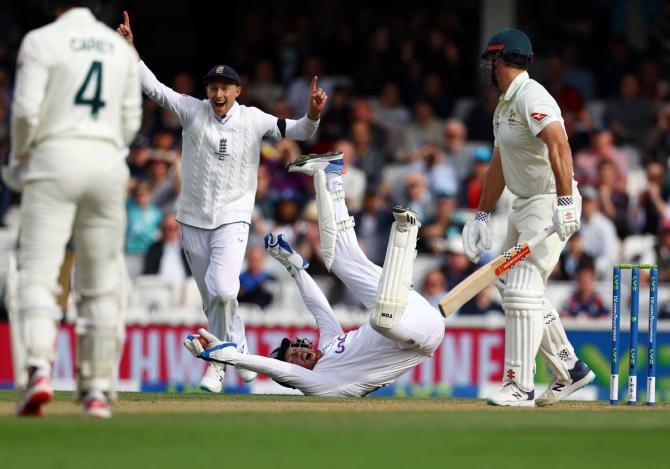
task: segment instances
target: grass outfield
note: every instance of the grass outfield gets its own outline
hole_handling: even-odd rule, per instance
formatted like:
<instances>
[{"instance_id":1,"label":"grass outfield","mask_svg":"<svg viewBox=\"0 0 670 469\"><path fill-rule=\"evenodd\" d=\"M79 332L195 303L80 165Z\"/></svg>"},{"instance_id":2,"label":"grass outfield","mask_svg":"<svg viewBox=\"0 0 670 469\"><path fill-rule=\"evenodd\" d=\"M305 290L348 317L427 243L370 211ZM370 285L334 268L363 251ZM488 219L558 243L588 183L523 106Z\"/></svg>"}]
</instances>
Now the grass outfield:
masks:
<instances>
[{"instance_id":1,"label":"grass outfield","mask_svg":"<svg viewBox=\"0 0 670 469\"><path fill-rule=\"evenodd\" d=\"M515 409L490 407L480 400L393 398L340 399L281 396L127 393L114 406L114 418L108 421L89 421L80 416L80 408L71 402L71 393L58 393L42 419L17 419L11 415L18 395L15 391L0 391L0 468L146 468L215 469L241 467L293 468L354 467L487 467L590 467L670 467L670 405L664 404L653 408L621 406L613 409L606 403L562 403L547 409Z\"/></svg>"}]
</instances>

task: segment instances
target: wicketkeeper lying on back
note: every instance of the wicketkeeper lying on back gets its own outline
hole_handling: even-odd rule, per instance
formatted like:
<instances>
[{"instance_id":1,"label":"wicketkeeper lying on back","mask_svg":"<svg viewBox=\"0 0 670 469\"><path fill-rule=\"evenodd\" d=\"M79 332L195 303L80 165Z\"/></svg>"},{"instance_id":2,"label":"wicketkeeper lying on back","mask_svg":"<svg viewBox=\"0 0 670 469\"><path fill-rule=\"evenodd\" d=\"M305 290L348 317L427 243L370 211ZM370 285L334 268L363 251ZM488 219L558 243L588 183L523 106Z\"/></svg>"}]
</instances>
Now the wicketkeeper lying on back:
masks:
<instances>
[{"instance_id":1,"label":"wicketkeeper lying on back","mask_svg":"<svg viewBox=\"0 0 670 469\"><path fill-rule=\"evenodd\" d=\"M394 208L394 219L383 269L371 262L360 249L344 199L342 180L342 153L323 154L302 156L289 165L289 171L303 172L314 177L322 253L326 265L371 312L369 322L358 329L345 333L337 321L325 297L311 277L304 270L309 264L286 241L282 235L266 234L265 243L268 253L285 266L296 282L305 304L317 321L320 335L318 350L305 340L291 341L285 338L270 357L237 353L236 344L224 343L203 328L198 333L208 341L204 348L198 336L189 336L183 344L196 356L209 361L218 361L267 375L281 384L298 389L307 395L360 397L392 382L405 372L431 356L441 343L444 335L444 321L437 309L433 308L422 296L411 289L417 232L420 225L414 213L406 209Z\"/></svg>"}]
</instances>

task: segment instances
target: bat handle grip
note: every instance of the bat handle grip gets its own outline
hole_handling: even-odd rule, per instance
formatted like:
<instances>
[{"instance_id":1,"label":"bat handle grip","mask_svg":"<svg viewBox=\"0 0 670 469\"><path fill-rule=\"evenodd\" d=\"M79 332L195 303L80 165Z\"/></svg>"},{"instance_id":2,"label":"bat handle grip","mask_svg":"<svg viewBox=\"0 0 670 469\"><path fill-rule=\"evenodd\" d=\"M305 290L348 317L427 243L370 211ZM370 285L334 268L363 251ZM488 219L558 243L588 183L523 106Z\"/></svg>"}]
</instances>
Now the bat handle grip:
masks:
<instances>
[{"instance_id":1,"label":"bat handle grip","mask_svg":"<svg viewBox=\"0 0 670 469\"><path fill-rule=\"evenodd\" d=\"M549 226L535 236L528 240L527 243L531 251L539 244L549 237L555 233L555 230L553 226Z\"/></svg>"}]
</instances>

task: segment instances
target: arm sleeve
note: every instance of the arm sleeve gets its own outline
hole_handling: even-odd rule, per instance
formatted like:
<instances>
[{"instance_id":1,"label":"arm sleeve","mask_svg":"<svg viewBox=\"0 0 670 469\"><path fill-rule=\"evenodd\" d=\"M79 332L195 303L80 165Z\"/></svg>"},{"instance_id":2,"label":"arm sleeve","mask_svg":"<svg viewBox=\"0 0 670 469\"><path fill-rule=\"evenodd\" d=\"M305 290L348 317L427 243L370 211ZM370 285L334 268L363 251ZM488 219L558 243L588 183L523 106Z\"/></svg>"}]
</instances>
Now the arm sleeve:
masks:
<instances>
[{"instance_id":1,"label":"arm sleeve","mask_svg":"<svg viewBox=\"0 0 670 469\"><path fill-rule=\"evenodd\" d=\"M122 131L124 144L129 145L133 140L141 125L142 117L142 103L141 92L140 73L135 52L131 50L131 61L129 69L128 78L122 104Z\"/></svg>"},{"instance_id":2,"label":"arm sleeve","mask_svg":"<svg viewBox=\"0 0 670 469\"><path fill-rule=\"evenodd\" d=\"M235 366L259 373L263 373L277 381L300 390L306 395L333 395L337 388L331 381L327 379L320 373L302 367L297 365L270 358L257 355L242 354L238 353L235 360L231 361Z\"/></svg>"},{"instance_id":3,"label":"arm sleeve","mask_svg":"<svg viewBox=\"0 0 670 469\"><path fill-rule=\"evenodd\" d=\"M42 50L42 46L34 34L28 34L23 41L18 54L16 82L14 92L14 100L12 109L11 132L12 155L20 156L26 154L33 142L38 124L42 104L44 100L49 76L49 65L46 60L46 51Z\"/></svg>"},{"instance_id":4,"label":"arm sleeve","mask_svg":"<svg viewBox=\"0 0 670 469\"><path fill-rule=\"evenodd\" d=\"M530 130L535 137L549 124L553 122L560 122L563 127L563 121L559 106L547 91L540 95L535 95L532 93L524 93L517 101L518 110L523 118L527 123Z\"/></svg>"},{"instance_id":5,"label":"arm sleeve","mask_svg":"<svg viewBox=\"0 0 670 469\"><path fill-rule=\"evenodd\" d=\"M336 337L342 335L344 332L338 322L327 300L318 286L308 273L303 270L298 270L295 279L301 294L303 300L306 306L317 322L320 336L319 343L325 345Z\"/></svg>"},{"instance_id":6,"label":"arm sleeve","mask_svg":"<svg viewBox=\"0 0 670 469\"><path fill-rule=\"evenodd\" d=\"M314 135L319 125L320 120L315 121L311 119L306 115L298 120L278 118L266 113L261 112L261 125L263 137L271 137L277 139L284 138L288 138L300 141L308 140Z\"/></svg>"},{"instance_id":7,"label":"arm sleeve","mask_svg":"<svg viewBox=\"0 0 670 469\"><path fill-rule=\"evenodd\" d=\"M142 60L139 63L140 70L142 91L152 100L162 107L166 107L176 115L183 129L187 129L192 122L198 109L203 102L193 97L180 94L160 82Z\"/></svg>"}]
</instances>

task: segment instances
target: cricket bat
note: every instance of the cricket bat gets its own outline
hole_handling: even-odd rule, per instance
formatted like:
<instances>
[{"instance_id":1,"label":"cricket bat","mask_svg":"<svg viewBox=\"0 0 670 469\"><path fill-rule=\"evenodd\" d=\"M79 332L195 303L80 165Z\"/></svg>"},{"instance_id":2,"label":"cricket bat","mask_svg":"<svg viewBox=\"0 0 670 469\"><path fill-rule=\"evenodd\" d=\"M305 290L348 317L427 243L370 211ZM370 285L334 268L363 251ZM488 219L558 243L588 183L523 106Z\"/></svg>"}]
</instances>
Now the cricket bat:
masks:
<instances>
[{"instance_id":1,"label":"cricket bat","mask_svg":"<svg viewBox=\"0 0 670 469\"><path fill-rule=\"evenodd\" d=\"M482 290L495 282L495 280L503 275L510 269L530 255L537 245L542 242L555 232L553 227L548 227L544 231L527 241L519 243L477 270L461 282L439 301L439 307L442 315L446 318Z\"/></svg>"}]
</instances>

